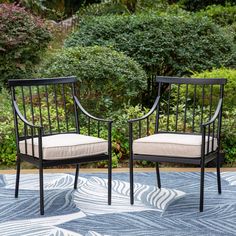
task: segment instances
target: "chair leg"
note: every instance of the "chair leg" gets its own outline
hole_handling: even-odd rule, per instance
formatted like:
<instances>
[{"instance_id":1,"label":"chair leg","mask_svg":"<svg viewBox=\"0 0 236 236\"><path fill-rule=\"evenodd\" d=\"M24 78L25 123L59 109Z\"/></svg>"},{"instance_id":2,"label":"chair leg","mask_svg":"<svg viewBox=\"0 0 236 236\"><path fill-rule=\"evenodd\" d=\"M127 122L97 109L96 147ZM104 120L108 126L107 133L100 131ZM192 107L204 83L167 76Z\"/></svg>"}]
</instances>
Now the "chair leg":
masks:
<instances>
[{"instance_id":1,"label":"chair leg","mask_svg":"<svg viewBox=\"0 0 236 236\"><path fill-rule=\"evenodd\" d=\"M161 182L160 175L159 164L160 163L156 162L156 168L157 182L159 190L161 187Z\"/></svg>"},{"instance_id":2,"label":"chair leg","mask_svg":"<svg viewBox=\"0 0 236 236\"><path fill-rule=\"evenodd\" d=\"M41 165L39 168L39 173L40 189L40 214L43 215L44 215L44 193L43 178L43 168Z\"/></svg>"},{"instance_id":3,"label":"chair leg","mask_svg":"<svg viewBox=\"0 0 236 236\"><path fill-rule=\"evenodd\" d=\"M76 167L75 177L74 184L74 189L77 189L77 186L79 174L80 164L77 164Z\"/></svg>"},{"instance_id":4,"label":"chair leg","mask_svg":"<svg viewBox=\"0 0 236 236\"><path fill-rule=\"evenodd\" d=\"M201 170L200 185L200 204L199 208L200 212L203 212L204 200L204 179L205 169L205 165L204 161L202 161L201 166Z\"/></svg>"},{"instance_id":5,"label":"chair leg","mask_svg":"<svg viewBox=\"0 0 236 236\"><path fill-rule=\"evenodd\" d=\"M222 191L221 190L221 184L220 169L220 154L218 150L217 157L217 180L218 188L218 192L220 195Z\"/></svg>"},{"instance_id":6,"label":"chair leg","mask_svg":"<svg viewBox=\"0 0 236 236\"><path fill-rule=\"evenodd\" d=\"M18 198L19 187L20 173L20 167L21 161L19 157L17 155L17 168L16 177L15 192L15 198Z\"/></svg>"},{"instance_id":7,"label":"chair leg","mask_svg":"<svg viewBox=\"0 0 236 236\"><path fill-rule=\"evenodd\" d=\"M133 175L133 156L134 155L130 154L129 166L130 170L130 204L133 205L134 203L134 190Z\"/></svg>"},{"instance_id":8,"label":"chair leg","mask_svg":"<svg viewBox=\"0 0 236 236\"><path fill-rule=\"evenodd\" d=\"M108 205L111 205L112 187L112 159L110 156L108 163Z\"/></svg>"}]
</instances>

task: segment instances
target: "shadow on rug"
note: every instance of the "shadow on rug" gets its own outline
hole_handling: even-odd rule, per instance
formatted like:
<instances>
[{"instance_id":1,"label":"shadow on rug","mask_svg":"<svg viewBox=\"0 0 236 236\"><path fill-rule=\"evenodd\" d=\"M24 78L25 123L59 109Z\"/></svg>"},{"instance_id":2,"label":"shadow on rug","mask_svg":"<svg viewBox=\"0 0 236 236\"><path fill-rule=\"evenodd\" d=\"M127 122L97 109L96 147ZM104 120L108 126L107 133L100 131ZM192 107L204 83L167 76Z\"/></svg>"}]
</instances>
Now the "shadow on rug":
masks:
<instances>
[{"instance_id":1,"label":"shadow on rug","mask_svg":"<svg viewBox=\"0 0 236 236\"><path fill-rule=\"evenodd\" d=\"M77 191L73 190L74 174L45 174L45 216L39 216L39 184L38 175L21 174L19 198L14 198L15 175L0 175L0 235L25 235L29 236L44 235L68 236L83 235L89 236L112 235L130 235L134 236L149 235L175 235L179 236L186 235L236 235L236 173L222 173L222 195L217 194L216 173L206 173L205 190L205 207L203 213L199 213L199 173L163 173L161 175L163 189L159 190L155 182L156 178L155 173L136 173L135 178L135 203L132 207L129 203L129 190L128 173L113 173L113 187L112 206L107 206L107 176L103 174L84 174L79 178Z\"/></svg>"}]
</instances>

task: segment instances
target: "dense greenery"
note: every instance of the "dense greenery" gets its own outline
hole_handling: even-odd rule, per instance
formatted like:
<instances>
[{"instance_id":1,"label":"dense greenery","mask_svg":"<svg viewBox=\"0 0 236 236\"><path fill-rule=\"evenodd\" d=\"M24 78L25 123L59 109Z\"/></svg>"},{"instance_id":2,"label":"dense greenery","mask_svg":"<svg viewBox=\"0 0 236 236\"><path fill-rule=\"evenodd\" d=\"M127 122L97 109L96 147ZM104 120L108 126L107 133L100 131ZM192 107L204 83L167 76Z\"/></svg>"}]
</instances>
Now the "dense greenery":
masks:
<instances>
[{"instance_id":1,"label":"dense greenery","mask_svg":"<svg viewBox=\"0 0 236 236\"><path fill-rule=\"evenodd\" d=\"M198 78L225 78L227 79L227 83L224 89L224 108L228 110L229 110L236 106L236 98L235 94L236 92L236 69L220 68L219 69L207 70L200 73L195 73L191 76Z\"/></svg>"},{"instance_id":2,"label":"dense greenery","mask_svg":"<svg viewBox=\"0 0 236 236\"><path fill-rule=\"evenodd\" d=\"M16 149L15 138L14 127L12 110L11 103L10 95L6 89L2 89L0 95L0 114L1 112L0 119L0 164L5 164L10 165L14 163L16 154Z\"/></svg>"},{"instance_id":3,"label":"dense greenery","mask_svg":"<svg viewBox=\"0 0 236 236\"><path fill-rule=\"evenodd\" d=\"M17 78L26 78L30 76L33 71L35 64L37 64L40 58L40 55L44 49L45 50L49 41L51 37L49 31L45 28L42 20L30 14L23 9L17 6L10 4L0 4L0 50L0 75L1 73L0 82L6 83L8 79Z\"/></svg>"},{"instance_id":4,"label":"dense greenery","mask_svg":"<svg viewBox=\"0 0 236 236\"><path fill-rule=\"evenodd\" d=\"M21 7L23 7L34 14L35 15L39 15L42 17L49 19L57 20L61 20L63 18L68 17L74 14L81 6L100 2L100 0L68 0L64 1L60 0L53 0L49 1L43 0L0 0L0 4L3 3L12 3L16 4Z\"/></svg>"},{"instance_id":5,"label":"dense greenery","mask_svg":"<svg viewBox=\"0 0 236 236\"><path fill-rule=\"evenodd\" d=\"M198 10L206 8L208 6L215 4L224 6L228 4L235 4L235 0L193 0L166 0L170 3L177 3L182 6L186 9L190 11L198 11Z\"/></svg>"},{"instance_id":6,"label":"dense greenery","mask_svg":"<svg viewBox=\"0 0 236 236\"><path fill-rule=\"evenodd\" d=\"M97 46L92 47L79 47L64 49L59 51L51 56L41 67L40 72L40 76L47 77L63 76L76 75L80 83L80 95L83 102L87 108L105 113L104 115L119 108L123 103L127 103L130 99L132 102L135 98L135 102L140 101L140 95L146 85L146 75L140 65L130 58L121 53L120 53L108 48ZM96 99L96 105L94 102Z\"/></svg>"},{"instance_id":7,"label":"dense greenery","mask_svg":"<svg viewBox=\"0 0 236 236\"><path fill-rule=\"evenodd\" d=\"M228 60L231 56L234 49L233 36L211 21L207 18L187 15L186 17L173 15L165 16L159 16L153 13L128 16L111 16L93 17L82 21L78 31L75 32L66 40L65 45L67 47L79 45L83 46L100 45L107 46L123 52L132 57L143 66L148 73L154 73L160 75L182 75L191 74L191 71L200 71L229 64Z\"/></svg>"},{"instance_id":8,"label":"dense greenery","mask_svg":"<svg viewBox=\"0 0 236 236\"><path fill-rule=\"evenodd\" d=\"M203 10L201 10L198 14L203 16L207 16L213 19L215 23L220 24L218 25L226 26L231 25L236 22L236 6L228 6L224 7L220 5L214 5L207 7L207 9Z\"/></svg>"},{"instance_id":9,"label":"dense greenery","mask_svg":"<svg viewBox=\"0 0 236 236\"><path fill-rule=\"evenodd\" d=\"M226 162L228 163L232 163L235 161L236 155L236 136L235 132L236 128L236 99L235 95L236 91L236 70L234 69L221 68L219 69L214 69L210 71L204 71L200 73L196 73L192 76L198 78L225 78L227 79L227 83L224 90L224 107L222 133L222 145L226 154Z\"/></svg>"}]
</instances>

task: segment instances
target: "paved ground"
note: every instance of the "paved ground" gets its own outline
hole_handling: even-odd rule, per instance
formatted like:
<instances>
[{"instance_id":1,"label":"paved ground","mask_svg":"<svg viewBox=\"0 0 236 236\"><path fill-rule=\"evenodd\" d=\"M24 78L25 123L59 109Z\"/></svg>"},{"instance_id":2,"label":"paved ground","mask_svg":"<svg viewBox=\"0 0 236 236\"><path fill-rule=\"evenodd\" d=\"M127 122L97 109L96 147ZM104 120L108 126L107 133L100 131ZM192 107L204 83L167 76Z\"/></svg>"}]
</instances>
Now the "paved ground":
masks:
<instances>
[{"instance_id":1,"label":"paved ground","mask_svg":"<svg viewBox=\"0 0 236 236\"><path fill-rule=\"evenodd\" d=\"M160 168L160 171L167 172L199 172L200 170L200 168ZM81 173L106 173L108 169L104 168L81 168ZM76 170L75 169L69 168L64 169L58 168L60 169L47 169L43 171L46 173L72 173ZM153 172L156 170L153 168L135 168L134 171L137 172ZM27 174L31 174L38 173L38 170L36 169L24 169L20 170L22 171L21 173ZM113 172L116 173L128 172L130 170L127 168L115 168L114 167ZM15 170L13 169L11 170L0 170L0 174L15 174ZM223 172L232 171L230 172L236 171L236 168L221 168L221 172ZM206 172L215 172L215 168L206 168Z\"/></svg>"}]
</instances>

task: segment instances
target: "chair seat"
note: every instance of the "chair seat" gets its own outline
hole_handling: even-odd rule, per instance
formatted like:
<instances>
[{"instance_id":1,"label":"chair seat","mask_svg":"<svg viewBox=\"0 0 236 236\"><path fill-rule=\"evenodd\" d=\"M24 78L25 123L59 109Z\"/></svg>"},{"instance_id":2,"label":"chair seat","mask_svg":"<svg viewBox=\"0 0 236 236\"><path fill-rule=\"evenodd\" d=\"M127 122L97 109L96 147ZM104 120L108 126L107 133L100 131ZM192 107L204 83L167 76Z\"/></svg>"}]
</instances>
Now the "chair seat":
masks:
<instances>
[{"instance_id":1,"label":"chair seat","mask_svg":"<svg viewBox=\"0 0 236 236\"><path fill-rule=\"evenodd\" d=\"M182 134L164 133L159 133L135 140L134 139L133 146L133 153L136 154L163 156L186 157L193 158L197 158L201 157L202 136L200 135ZM210 136L209 147L209 152L212 151L212 143L213 139ZM214 138L213 150L216 150L217 146L217 140L218 139ZM206 137L205 144L205 153L207 153L207 149L208 137Z\"/></svg>"},{"instance_id":2,"label":"chair seat","mask_svg":"<svg viewBox=\"0 0 236 236\"><path fill-rule=\"evenodd\" d=\"M65 159L78 157L91 156L100 154L104 154L108 152L108 141L103 139L79 134L60 134L47 136L42 137L42 143L43 159L48 160ZM34 156L39 158L38 149L38 138L34 138L33 144L34 146ZM27 138L27 154L32 156L32 140ZM26 154L25 145L25 139L19 142L20 153Z\"/></svg>"}]
</instances>

